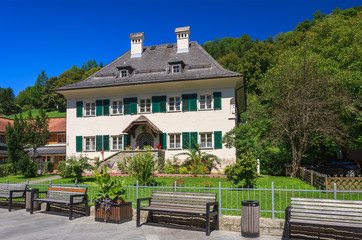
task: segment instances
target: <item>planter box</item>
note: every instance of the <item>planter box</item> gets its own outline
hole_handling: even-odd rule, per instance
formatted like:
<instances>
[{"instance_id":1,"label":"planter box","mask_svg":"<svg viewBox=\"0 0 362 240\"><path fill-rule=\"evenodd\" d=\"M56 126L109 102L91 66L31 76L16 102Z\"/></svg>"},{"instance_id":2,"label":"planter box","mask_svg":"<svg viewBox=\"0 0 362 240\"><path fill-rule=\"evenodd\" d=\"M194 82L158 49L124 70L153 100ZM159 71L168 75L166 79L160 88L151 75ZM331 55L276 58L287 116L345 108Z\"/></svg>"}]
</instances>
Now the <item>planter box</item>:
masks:
<instances>
[{"instance_id":1,"label":"planter box","mask_svg":"<svg viewBox=\"0 0 362 240\"><path fill-rule=\"evenodd\" d=\"M130 202L126 202L128 203L124 203L117 205L115 205L111 206L111 208L109 212L105 213L104 209L96 205L95 208L95 221L104 222L104 219L106 219L106 222L113 223L121 223L129 221L133 220L132 219L132 203Z\"/></svg>"}]
</instances>

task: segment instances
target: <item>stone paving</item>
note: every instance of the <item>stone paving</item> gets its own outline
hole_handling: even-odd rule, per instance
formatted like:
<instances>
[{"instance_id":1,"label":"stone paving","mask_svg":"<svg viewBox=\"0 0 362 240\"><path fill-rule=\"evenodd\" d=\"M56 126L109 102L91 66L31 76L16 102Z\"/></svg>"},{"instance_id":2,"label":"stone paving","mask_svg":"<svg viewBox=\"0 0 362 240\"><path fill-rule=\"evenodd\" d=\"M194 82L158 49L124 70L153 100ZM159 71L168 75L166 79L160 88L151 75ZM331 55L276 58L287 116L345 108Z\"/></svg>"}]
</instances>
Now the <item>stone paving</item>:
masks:
<instances>
[{"instance_id":1,"label":"stone paving","mask_svg":"<svg viewBox=\"0 0 362 240\"><path fill-rule=\"evenodd\" d=\"M0 207L0 240L6 240L74 240L82 239L89 240L109 240L118 239L145 240L171 240L175 239L182 240L204 239L213 240L219 239L226 240L231 240L242 239L241 234L237 232L217 231L212 231L208 238L202 230L195 230L184 228L182 229L170 228L158 225L143 225L139 228L136 227L135 221L131 221L123 224L116 224L95 222L93 217L88 217L80 216L70 221L67 214L52 212L38 211L31 215L23 209L16 209L10 212L4 207ZM265 236L260 236L259 240L276 240L281 237Z\"/></svg>"}]
</instances>

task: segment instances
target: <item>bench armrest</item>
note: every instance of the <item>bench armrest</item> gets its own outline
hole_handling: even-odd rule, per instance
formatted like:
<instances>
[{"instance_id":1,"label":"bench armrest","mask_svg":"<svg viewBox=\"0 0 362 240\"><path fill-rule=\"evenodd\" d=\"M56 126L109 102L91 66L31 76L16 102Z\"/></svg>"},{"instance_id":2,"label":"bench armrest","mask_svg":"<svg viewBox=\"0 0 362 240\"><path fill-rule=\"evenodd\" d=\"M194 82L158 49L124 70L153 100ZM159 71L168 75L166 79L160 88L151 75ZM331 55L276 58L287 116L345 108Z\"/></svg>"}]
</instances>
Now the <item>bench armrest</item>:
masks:
<instances>
[{"instance_id":1,"label":"bench armrest","mask_svg":"<svg viewBox=\"0 0 362 240\"><path fill-rule=\"evenodd\" d=\"M211 211L214 212L218 212L218 202L208 202L210 203L206 203L206 212L210 212L210 206L214 206L213 210Z\"/></svg>"},{"instance_id":2,"label":"bench armrest","mask_svg":"<svg viewBox=\"0 0 362 240\"><path fill-rule=\"evenodd\" d=\"M75 195L70 195L70 202L73 203L74 196L75 197L84 197L83 201L87 201L87 194L73 194Z\"/></svg>"},{"instance_id":3,"label":"bench armrest","mask_svg":"<svg viewBox=\"0 0 362 240\"><path fill-rule=\"evenodd\" d=\"M149 201L149 203L150 205L151 197L148 198L138 198L137 201L137 209L139 209L142 201Z\"/></svg>"},{"instance_id":4,"label":"bench armrest","mask_svg":"<svg viewBox=\"0 0 362 240\"><path fill-rule=\"evenodd\" d=\"M27 190L10 190L10 192L25 192Z\"/></svg>"}]
</instances>

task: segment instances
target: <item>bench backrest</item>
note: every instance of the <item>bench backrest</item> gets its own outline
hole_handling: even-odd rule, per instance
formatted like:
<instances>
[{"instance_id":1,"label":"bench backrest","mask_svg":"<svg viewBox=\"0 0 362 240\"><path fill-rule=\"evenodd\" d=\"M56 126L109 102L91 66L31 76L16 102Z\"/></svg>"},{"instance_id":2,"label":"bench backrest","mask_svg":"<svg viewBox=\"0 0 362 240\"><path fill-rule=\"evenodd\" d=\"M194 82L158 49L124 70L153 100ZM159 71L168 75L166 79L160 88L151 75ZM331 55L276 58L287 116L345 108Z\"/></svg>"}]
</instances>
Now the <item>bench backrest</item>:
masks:
<instances>
[{"instance_id":1,"label":"bench backrest","mask_svg":"<svg viewBox=\"0 0 362 240\"><path fill-rule=\"evenodd\" d=\"M8 183L0 183L0 195L6 195L10 196L10 191L13 190L23 190L25 191L27 187L27 184L21 183L12 184ZM24 192L14 192L13 195L13 197L20 197L25 195Z\"/></svg>"},{"instance_id":2,"label":"bench backrest","mask_svg":"<svg viewBox=\"0 0 362 240\"><path fill-rule=\"evenodd\" d=\"M348 223L353 223L362 224L362 201L346 200L323 199L295 198L291 198L291 218L303 219L307 220L326 221L330 221Z\"/></svg>"},{"instance_id":3,"label":"bench backrest","mask_svg":"<svg viewBox=\"0 0 362 240\"><path fill-rule=\"evenodd\" d=\"M171 207L169 208L175 207L179 207L199 209L206 210L206 203L212 202L216 202L216 193L208 193L186 192L163 191L162 191L153 191L150 206L154 206Z\"/></svg>"},{"instance_id":4,"label":"bench backrest","mask_svg":"<svg viewBox=\"0 0 362 240\"><path fill-rule=\"evenodd\" d=\"M59 186L53 185L49 187L47 193L47 198L55 199L60 200L68 201L70 200L70 196L73 195L86 194L87 190L87 188L85 187L81 187L63 186ZM85 198L83 197L74 197L74 201L81 201Z\"/></svg>"}]
</instances>

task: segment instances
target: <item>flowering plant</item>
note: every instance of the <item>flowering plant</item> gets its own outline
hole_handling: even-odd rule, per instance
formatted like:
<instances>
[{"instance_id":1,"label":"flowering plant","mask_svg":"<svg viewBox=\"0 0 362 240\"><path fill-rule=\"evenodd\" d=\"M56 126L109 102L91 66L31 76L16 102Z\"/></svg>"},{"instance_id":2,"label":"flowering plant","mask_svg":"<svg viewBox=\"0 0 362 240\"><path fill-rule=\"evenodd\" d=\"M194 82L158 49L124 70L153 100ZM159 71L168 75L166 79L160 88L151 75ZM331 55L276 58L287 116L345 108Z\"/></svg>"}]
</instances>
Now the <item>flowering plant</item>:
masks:
<instances>
[{"instance_id":1,"label":"flowering plant","mask_svg":"<svg viewBox=\"0 0 362 240\"><path fill-rule=\"evenodd\" d=\"M103 166L103 170L102 174L100 174L96 171L92 171L97 180L97 184L99 187L99 191L95 197L94 198L96 205L98 208L97 210L103 209L107 217L110 213L110 210L112 205L116 205L118 203L124 202L125 195L125 189L123 188L124 180L122 183L117 180L111 178L109 174L108 175L106 166Z\"/></svg>"},{"instance_id":2,"label":"flowering plant","mask_svg":"<svg viewBox=\"0 0 362 240\"><path fill-rule=\"evenodd\" d=\"M125 147L125 150L132 150L133 149L132 146L128 145Z\"/></svg>"},{"instance_id":3,"label":"flowering plant","mask_svg":"<svg viewBox=\"0 0 362 240\"><path fill-rule=\"evenodd\" d=\"M158 149L161 149L162 147L162 145L156 145L157 150Z\"/></svg>"}]
</instances>

